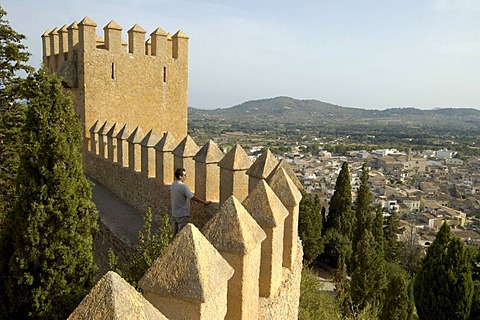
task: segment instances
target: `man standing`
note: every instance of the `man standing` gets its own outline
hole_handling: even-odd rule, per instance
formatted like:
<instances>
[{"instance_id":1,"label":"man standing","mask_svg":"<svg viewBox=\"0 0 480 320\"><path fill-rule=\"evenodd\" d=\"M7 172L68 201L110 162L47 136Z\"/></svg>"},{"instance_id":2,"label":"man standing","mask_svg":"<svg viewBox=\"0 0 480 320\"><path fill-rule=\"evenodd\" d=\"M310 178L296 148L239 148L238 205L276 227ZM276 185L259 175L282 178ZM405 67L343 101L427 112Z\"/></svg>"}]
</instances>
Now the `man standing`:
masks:
<instances>
[{"instance_id":1,"label":"man standing","mask_svg":"<svg viewBox=\"0 0 480 320\"><path fill-rule=\"evenodd\" d=\"M190 199L207 205L211 204L213 202L209 201L203 200L195 196L184 183L186 179L186 172L184 168L177 168L174 173L175 177L175 180L172 184L170 190L172 213L172 217L173 237L175 237L178 232L189 222L190 210Z\"/></svg>"}]
</instances>

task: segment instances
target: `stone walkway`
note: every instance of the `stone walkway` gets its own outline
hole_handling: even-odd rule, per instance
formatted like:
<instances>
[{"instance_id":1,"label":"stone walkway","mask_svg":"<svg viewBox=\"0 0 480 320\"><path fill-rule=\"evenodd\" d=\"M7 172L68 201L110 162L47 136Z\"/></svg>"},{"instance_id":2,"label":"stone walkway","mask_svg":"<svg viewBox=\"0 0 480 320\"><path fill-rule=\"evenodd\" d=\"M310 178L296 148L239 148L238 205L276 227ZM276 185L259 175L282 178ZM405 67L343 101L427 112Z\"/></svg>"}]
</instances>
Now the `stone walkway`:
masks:
<instances>
[{"instance_id":1,"label":"stone walkway","mask_svg":"<svg viewBox=\"0 0 480 320\"><path fill-rule=\"evenodd\" d=\"M95 203L99 212L101 222L117 236L130 246L136 246L138 242L138 233L143 226L143 215L137 210L133 208L118 197L96 180L90 177L89 180L93 182L95 185L93 189L93 200Z\"/></svg>"}]
</instances>

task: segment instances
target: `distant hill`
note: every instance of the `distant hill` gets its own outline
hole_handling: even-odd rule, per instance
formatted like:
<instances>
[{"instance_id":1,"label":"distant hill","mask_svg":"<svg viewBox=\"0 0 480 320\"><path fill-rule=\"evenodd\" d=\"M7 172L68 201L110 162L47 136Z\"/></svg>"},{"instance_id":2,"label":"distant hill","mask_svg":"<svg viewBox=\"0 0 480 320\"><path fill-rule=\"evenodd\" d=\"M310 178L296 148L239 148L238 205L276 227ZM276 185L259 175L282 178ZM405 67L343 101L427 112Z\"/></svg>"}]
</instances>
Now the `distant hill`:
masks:
<instances>
[{"instance_id":1,"label":"distant hill","mask_svg":"<svg viewBox=\"0 0 480 320\"><path fill-rule=\"evenodd\" d=\"M334 124L367 125L371 124L380 125L399 125L403 127L417 126L450 128L457 125L463 130L473 130L478 131L480 126L480 111L472 108L449 108L429 110L423 110L412 108L394 108L383 110L373 110L345 107L340 106L315 100L299 100L288 97L278 97L274 98L248 101L229 108L208 110L189 108L189 121L223 119L234 122L253 122L259 124L294 124L304 126L327 124Z\"/></svg>"}]
</instances>

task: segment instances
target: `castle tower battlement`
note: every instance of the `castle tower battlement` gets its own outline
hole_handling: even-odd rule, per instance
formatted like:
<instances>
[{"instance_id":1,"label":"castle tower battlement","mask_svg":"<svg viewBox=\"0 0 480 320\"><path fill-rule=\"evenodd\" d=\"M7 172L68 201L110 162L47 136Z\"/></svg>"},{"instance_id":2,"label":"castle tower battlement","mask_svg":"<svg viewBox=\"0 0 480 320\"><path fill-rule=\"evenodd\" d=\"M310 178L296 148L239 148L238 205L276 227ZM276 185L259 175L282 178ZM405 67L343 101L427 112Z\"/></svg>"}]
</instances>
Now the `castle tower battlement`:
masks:
<instances>
[{"instance_id":1,"label":"castle tower battlement","mask_svg":"<svg viewBox=\"0 0 480 320\"><path fill-rule=\"evenodd\" d=\"M64 86L73 93L75 110L79 116L84 129L83 150L85 172L125 202L143 213L150 207L157 222L162 215L170 214L170 187L175 167L184 167L188 173L186 183L198 196L214 202L208 206L192 202L190 224L185 227L146 273L140 282L146 300L128 293L133 290L115 274L109 273L97 285L72 315L72 319L100 319L104 315L98 310L97 301L119 298L111 308L115 312L125 307L128 315L136 307L145 309L145 318L192 319L296 319L298 314L303 249L297 231L301 184L285 161L278 161L268 150L253 163L240 145L236 145L225 155L212 140L199 147L187 132L188 36L180 30L173 35L157 27L146 40L147 33L138 23L127 30L128 42L122 39L123 28L112 19L103 29L103 38L96 34L97 23L86 17L79 22L46 31L42 37L44 66L62 78ZM125 292L131 299L122 304L117 291ZM162 315L151 310L153 305Z\"/></svg>"},{"instance_id":2,"label":"castle tower battlement","mask_svg":"<svg viewBox=\"0 0 480 320\"><path fill-rule=\"evenodd\" d=\"M97 119L108 119L113 123L130 123L143 128L151 128L161 135L168 131L181 138L187 134L188 80L188 36L181 29L172 35L159 28L155 29L146 40L146 31L137 23L127 31L128 41L123 41L121 26L112 20L103 29L103 38L96 34L97 25L92 19L86 17L79 22L74 22L68 26L56 27L51 31L47 30L42 36L43 50L43 62L46 68L62 77L64 85L73 93L75 110L80 117L85 133L89 130ZM90 145L84 143L84 152L90 149Z\"/></svg>"}]
</instances>

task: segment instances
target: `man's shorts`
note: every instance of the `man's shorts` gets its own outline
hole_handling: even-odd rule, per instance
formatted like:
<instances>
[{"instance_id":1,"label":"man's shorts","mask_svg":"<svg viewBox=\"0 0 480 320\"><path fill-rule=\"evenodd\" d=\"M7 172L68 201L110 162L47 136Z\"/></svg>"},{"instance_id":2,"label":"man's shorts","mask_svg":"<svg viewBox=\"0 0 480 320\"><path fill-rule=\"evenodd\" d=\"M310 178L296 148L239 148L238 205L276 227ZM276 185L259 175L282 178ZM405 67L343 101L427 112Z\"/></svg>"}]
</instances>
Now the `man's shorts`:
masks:
<instances>
[{"instance_id":1,"label":"man's shorts","mask_svg":"<svg viewBox=\"0 0 480 320\"><path fill-rule=\"evenodd\" d=\"M172 224L173 232L174 236L176 234L184 227L189 223L189 216L184 216L182 217L172 217Z\"/></svg>"}]
</instances>

